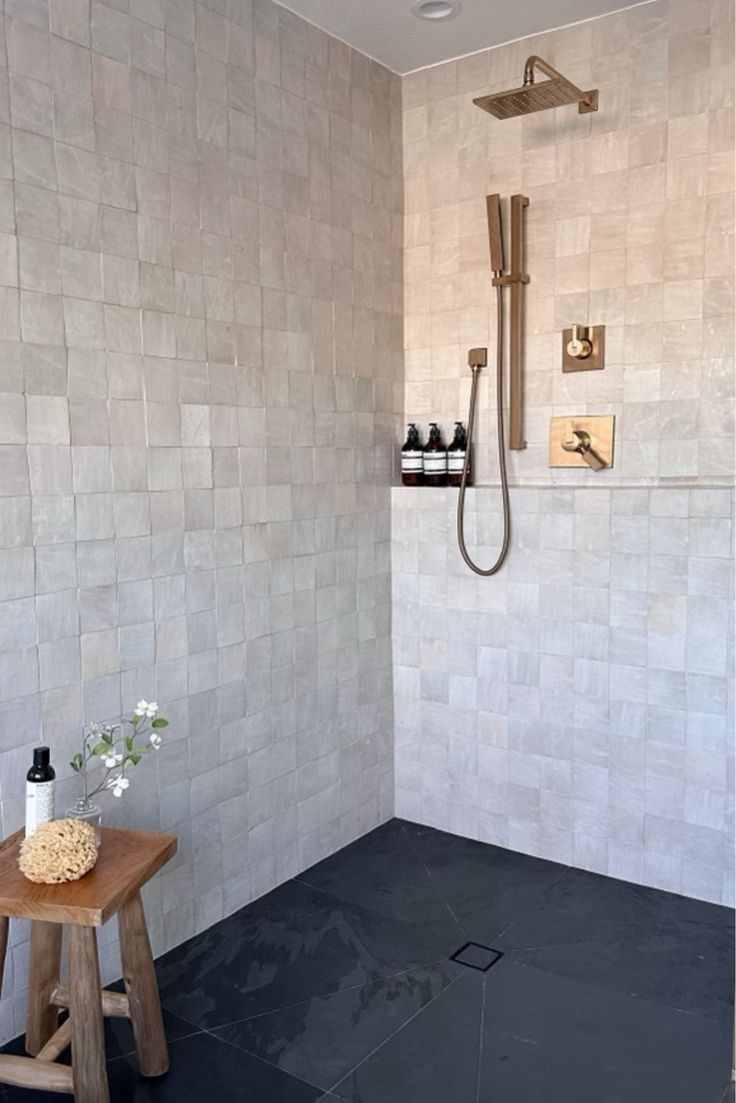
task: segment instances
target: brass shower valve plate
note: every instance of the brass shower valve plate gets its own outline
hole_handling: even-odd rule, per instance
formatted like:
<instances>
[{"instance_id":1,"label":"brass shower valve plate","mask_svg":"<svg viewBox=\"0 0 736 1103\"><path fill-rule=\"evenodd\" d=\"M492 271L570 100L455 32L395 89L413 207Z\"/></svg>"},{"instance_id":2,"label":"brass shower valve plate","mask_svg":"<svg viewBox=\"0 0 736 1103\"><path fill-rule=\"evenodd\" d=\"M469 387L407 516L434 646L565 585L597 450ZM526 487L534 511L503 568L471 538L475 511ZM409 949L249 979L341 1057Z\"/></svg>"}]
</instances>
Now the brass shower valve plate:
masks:
<instances>
[{"instance_id":1,"label":"brass shower valve plate","mask_svg":"<svg viewBox=\"0 0 736 1103\"><path fill-rule=\"evenodd\" d=\"M586 358L578 358L571 355L568 351L568 344L572 337L572 328L562 330L562 373L578 372L604 369L605 365L604 357L605 349L605 325L586 326L585 335L592 345L591 353Z\"/></svg>"},{"instance_id":2,"label":"brass shower valve plate","mask_svg":"<svg viewBox=\"0 0 736 1103\"><path fill-rule=\"evenodd\" d=\"M563 447L563 442L568 441L576 431L589 435L591 448L604 463L607 468L613 467L614 451L614 433L615 417L611 415L582 415L574 416L552 417L550 423L549 454L549 467L570 467L591 469L583 455L574 451L566 451Z\"/></svg>"}]
</instances>

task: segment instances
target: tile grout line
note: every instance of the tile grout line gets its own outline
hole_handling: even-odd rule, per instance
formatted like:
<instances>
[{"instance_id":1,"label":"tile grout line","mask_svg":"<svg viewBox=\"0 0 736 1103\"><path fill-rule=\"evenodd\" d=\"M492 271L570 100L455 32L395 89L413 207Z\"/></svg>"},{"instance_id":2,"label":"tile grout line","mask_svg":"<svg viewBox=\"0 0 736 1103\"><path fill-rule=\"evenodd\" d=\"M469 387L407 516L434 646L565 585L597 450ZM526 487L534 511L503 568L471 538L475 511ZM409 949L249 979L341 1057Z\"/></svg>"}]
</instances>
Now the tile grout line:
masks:
<instances>
[{"instance_id":1,"label":"tile grout line","mask_svg":"<svg viewBox=\"0 0 736 1103\"><path fill-rule=\"evenodd\" d=\"M324 999L347 992L358 990L373 984L390 980L429 966L437 964L445 958L441 958L434 961L419 963L398 971L352 985L330 991L320 992L301 1000L291 1003L284 1004L256 1014L232 1020L207 1028L199 1029L214 1031L223 1029L230 1026L252 1021L320 999Z\"/></svg>"},{"instance_id":2,"label":"tile grout line","mask_svg":"<svg viewBox=\"0 0 736 1103\"><path fill-rule=\"evenodd\" d=\"M408 842L432 883L438 896L442 901L447 909L451 917L456 923L460 929L464 937L468 940L468 933L463 923L455 913L451 905L442 892L436 878L422 856L420 851L407 831L405 826L402 823L401 830L406 837Z\"/></svg>"},{"instance_id":3,"label":"tile grout line","mask_svg":"<svg viewBox=\"0 0 736 1103\"><path fill-rule=\"evenodd\" d=\"M463 973L459 973L455 978L422 1007L420 1008L403 1023L343 1076L337 1081L331 1085L328 1091L332 1092L342 1083L393 1039L446 992L460 979Z\"/></svg>"},{"instance_id":4,"label":"tile grout line","mask_svg":"<svg viewBox=\"0 0 736 1103\"><path fill-rule=\"evenodd\" d=\"M190 1032L182 1035L174 1039L166 1039L167 1048L176 1044L181 1041L185 1041L197 1036L197 1035L207 1033L203 1028L195 1028ZM137 1055L137 1049L133 1048L115 1056L107 1058L107 1063L111 1064L116 1061L129 1058Z\"/></svg>"},{"instance_id":5,"label":"tile grout line","mask_svg":"<svg viewBox=\"0 0 736 1103\"><path fill-rule=\"evenodd\" d=\"M309 1081L298 1075L283 1069L262 1057L231 1042L214 1034L212 1030L205 1029L201 1032L208 1036L214 1041L224 1044L240 1053L244 1054L264 1065L276 1071L282 1075L295 1080L304 1084L316 1091L324 1094L325 1089ZM321 1096L315 1098L319 1100Z\"/></svg>"},{"instance_id":6,"label":"tile grout line","mask_svg":"<svg viewBox=\"0 0 736 1103\"><path fill-rule=\"evenodd\" d=\"M516 916L499 932L494 936L494 940L502 938L511 927L529 910L540 902L544 896L569 874L574 867L566 866L562 872L541 891L537 897L520 910Z\"/></svg>"}]
</instances>

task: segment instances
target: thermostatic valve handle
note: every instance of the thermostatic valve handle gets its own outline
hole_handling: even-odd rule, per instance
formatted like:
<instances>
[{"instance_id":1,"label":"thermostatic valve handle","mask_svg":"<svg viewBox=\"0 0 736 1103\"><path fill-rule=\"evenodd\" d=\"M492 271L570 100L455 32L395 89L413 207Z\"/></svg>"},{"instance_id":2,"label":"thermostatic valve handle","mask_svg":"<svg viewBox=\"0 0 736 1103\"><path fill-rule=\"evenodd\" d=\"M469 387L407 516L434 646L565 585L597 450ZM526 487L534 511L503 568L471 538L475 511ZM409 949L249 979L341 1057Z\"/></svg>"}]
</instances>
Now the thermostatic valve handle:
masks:
<instances>
[{"instance_id":1,"label":"thermostatic valve handle","mask_svg":"<svg viewBox=\"0 0 736 1103\"><path fill-rule=\"evenodd\" d=\"M595 451L591 445L591 439L589 434L583 430L572 430L570 437L562 441L562 447L564 451L580 454L587 464L594 470L601 470L607 466L605 462Z\"/></svg>"}]
</instances>

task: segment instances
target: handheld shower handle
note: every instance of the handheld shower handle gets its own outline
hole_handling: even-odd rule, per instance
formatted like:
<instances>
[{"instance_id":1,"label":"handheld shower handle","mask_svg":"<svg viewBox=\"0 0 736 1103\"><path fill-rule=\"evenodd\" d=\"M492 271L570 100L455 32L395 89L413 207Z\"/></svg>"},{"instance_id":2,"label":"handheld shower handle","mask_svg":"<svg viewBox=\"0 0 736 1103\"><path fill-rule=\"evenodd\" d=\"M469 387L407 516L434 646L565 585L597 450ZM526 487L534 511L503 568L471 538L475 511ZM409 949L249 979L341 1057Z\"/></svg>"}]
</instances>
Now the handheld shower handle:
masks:
<instances>
[{"instance_id":1,"label":"handheld shower handle","mask_svg":"<svg viewBox=\"0 0 736 1103\"><path fill-rule=\"evenodd\" d=\"M495 276L503 273L505 267L501 213L501 200L499 194L493 194L486 197L487 215L491 268Z\"/></svg>"}]
</instances>

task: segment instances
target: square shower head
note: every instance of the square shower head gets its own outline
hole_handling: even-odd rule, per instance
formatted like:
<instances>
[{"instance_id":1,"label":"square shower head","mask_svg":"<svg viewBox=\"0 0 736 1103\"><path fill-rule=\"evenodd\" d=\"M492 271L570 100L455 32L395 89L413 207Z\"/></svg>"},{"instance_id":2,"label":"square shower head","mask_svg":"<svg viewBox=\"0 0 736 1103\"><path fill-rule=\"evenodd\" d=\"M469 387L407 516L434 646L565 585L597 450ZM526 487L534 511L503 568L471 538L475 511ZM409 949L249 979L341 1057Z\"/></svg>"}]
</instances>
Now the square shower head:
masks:
<instances>
[{"instance_id":1,"label":"square shower head","mask_svg":"<svg viewBox=\"0 0 736 1103\"><path fill-rule=\"evenodd\" d=\"M475 98L473 103L500 119L510 118L577 103L580 114L597 110L597 93L590 92L585 95L591 98L588 102L579 99L576 88L563 78L554 78L547 80L531 83L508 91Z\"/></svg>"}]
</instances>

